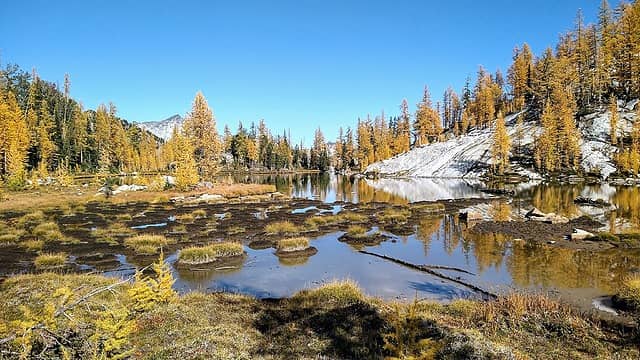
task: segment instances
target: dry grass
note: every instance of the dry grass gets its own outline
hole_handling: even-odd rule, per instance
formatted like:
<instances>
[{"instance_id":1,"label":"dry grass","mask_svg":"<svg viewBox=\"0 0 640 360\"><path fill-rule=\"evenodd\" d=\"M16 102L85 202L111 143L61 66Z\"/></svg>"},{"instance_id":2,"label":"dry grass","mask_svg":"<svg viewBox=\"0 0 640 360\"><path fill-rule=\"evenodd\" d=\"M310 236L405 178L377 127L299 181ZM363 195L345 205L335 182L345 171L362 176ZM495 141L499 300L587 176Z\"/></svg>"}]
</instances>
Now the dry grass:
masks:
<instances>
[{"instance_id":1,"label":"dry grass","mask_svg":"<svg viewBox=\"0 0 640 360\"><path fill-rule=\"evenodd\" d=\"M27 240L20 242L20 246L24 248L28 251L39 251L43 249L44 245L44 241L31 239L32 240Z\"/></svg>"},{"instance_id":2,"label":"dry grass","mask_svg":"<svg viewBox=\"0 0 640 360\"><path fill-rule=\"evenodd\" d=\"M134 230L124 224L124 223L117 222L111 224L105 229L97 229L96 231L92 232L92 236L95 237L97 242L112 244L113 245L118 244L118 237L124 237L129 236L135 234Z\"/></svg>"},{"instance_id":3,"label":"dry grass","mask_svg":"<svg viewBox=\"0 0 640 360\"><path fill-rule=\"evenodd\" d=\"M31 231L32 235L38 239L42 240L46 242L55 241L64 241L65 239L64 235L61 232L57 223L53 222L46 222L38 225Z\"/></svg>"},{"instance_id":4,"label":"dry grass","mask_svg":"<svg viewBox=\"0 0 640 360\"><path fill-rule=\"evenodd\" d=\"M67 259L67 253L48 253L46 254L42 254L36 257L34 261L35 266L40 269L48 269L60 267L64 266Z\"/></svg>"},{"instance_id":5,"label":"dry grass","mask_svg":"<svg viewBox=\"0 0 640 360\"><path fill-rule=\"evenodd\" d=\"M384 222L399 223L403 223L407 221L409 216L411 215L411 211L404 209L390 208L384 210L376 215L380 221Z\"/></svg>"},{"instance_id":6,"label":"dry grass","mask_svg":"<svg viewBox=\"0 0 640 360\"><path fill-rule=\"evenodd\" d=\"M246 232L246 228L241 226L233 226L228 228L227 227L226 232L227 236L231 236L244 233Z\"/></svg>"},{"instance_id":7,"label":"dry grass","mask_svg":"<svg viewBox=\"0 0 640 360\"><path fill-rule=\"evenodd\" d=\"M185 213L187 214L183 214L176 216L176 218L177 222L185 224L190 224L194 222L195 218L191 213Z\"/></svg>"},{"instance_id":8,"label":"dry grass","mask_svg":"<svg viewBox=\"0 0 640 360\"><path fill-rule=\"evenodd\" d=\"M348 227L347 231L347 235L354 238L359 238L366 237L368 229L366 227L359 225L353 225Z\"/></svg>"},{"instance_id":9,"label":"dry grass","mask_svg":"<svg viewBox=\"0 0 640 360\"><path fill-rule=\"evenodd\" d=\"M16 225L24 229L31 229L39 224L44 222L46 217L42 211L38 210L28 214L24 215L17 220Z\"/></svg>"},{"instance_id":10,"label":"dry grass","mask_svg":"<svg viewBox=\"0 0 640 360\"><path fill-rule=\"evenodd\" d=\"M244 196L255 195L261 195L275 192L277 188L273 185L257 184L216 184L213 189L206 191L210 194L214 194L221 195L227 198L231 198Z\"/></svg>"},{"instance_id":11,"label":"dry grass","mask_svg":"<svg viewBox=\"0 0 640 360\"><path fill-rule=\"evenodd\" d=\"M354 223L363 222L367 221L367 216L355 212L349 211L345 211L347 212L341 212L341 213L337 215L342 221L347 222Z\"/></svg>"},{"instance_id":12,"label":"dry grass","mask_svg":"<svg viewBox=\"0 0 640 360\"><path fill-rule=\"evenodd\" d=\"M161 247L168 246L169 242L165 237L161 235L142 234L126 239L124 242L125 246L132 248L136 253L146 255L152 255L158 253Z\"/></svg>"},{"instance_id":13,"label":"dry grass","mask_svg":"<svg viewBox=\"0 0 640 360\"><path fill-rule=\"evenodd\" d=\"M358 223L365 222L368 218L364 215L353 212L343 212L337 215L318 215L310 217L305 220L305 224L308 228L315 229L320 226L328 225L332 225L346 223Z\"/></svg>"},{"instance_id":14,"label":"dry grass","mask_svg":"<svg viewBox=\"0 0 640 360\"><path fill-rule=\"evenodd\" d=\"M289 238L278 241L277 247L278 251L283 252L290 252L306 250L309 246L310 243L308 238L304 237L297 237L293 238Z\"/></svg>"},{"instance_id":15,"label":"dry grass","mask_svg":"<svg viewBox=\"0 0 640 360\"><path fill-rule=\"evenodd\" d=\"M620 300L624 302L628 307L637 311L640 311L640 274L634 274L626 277L623 282L619 289L617 296Z\"/></svg>"},{"instance_id":16,"label":"dry grass","mask_svg":"<svg viewBox=\"0 0 640 360\"><path fill-rule=\"evenodd\" d=\"M207 218L207 214L206 210L202 209L196 209L190 214L196 219L200 219Z\"/></svg>"},{"instance_id":17,"label":"dry grass","mask_svg":"<svg viewBox=\"0 0 640 360\"><path fill-rule=\"evenodd\" d=\"M21 229L10 228L4 224L0 224L0 245L8 245L17 243L23 235L27 232Z\"/></svg>"},{"instance_id":18,"label":"dry grass","mask_svg":"<svg viewBox=\"0 0 640 360\"><path fill-rule=\"evenodd\" d=\"M290 221L282 221L271 223L265 226L265 233L272 235L294 235L300 233L301 229Z\"/></svg>"},{"instance_id":19,"label":"dry grass","mask_svg":"<svg viewBox=\"0 0 640 360\"><path fill-rule=\"evenodd\" d=\"M243 245L239 243L224 242L222 243L216 243L203 246L190 247L180 250L178 258L179 262L186 264L193 265L211 263L223 258L239 256L243 255L244 251Z\"/></svg>"},{"instance_id":20,"label":"dry grass","mask_svg":"<svg viewBox=\"0 0 640 360\"><path fill-rule=\"evenodd\" d=\"M335 280L310 290L304 290L294 295L292 299L298 299L307 302L311 302L329 304L336 304L345 305L364 301L365 297L362 291L356 282L347 278L346 280Z\"/></svg>"}]
</instances>

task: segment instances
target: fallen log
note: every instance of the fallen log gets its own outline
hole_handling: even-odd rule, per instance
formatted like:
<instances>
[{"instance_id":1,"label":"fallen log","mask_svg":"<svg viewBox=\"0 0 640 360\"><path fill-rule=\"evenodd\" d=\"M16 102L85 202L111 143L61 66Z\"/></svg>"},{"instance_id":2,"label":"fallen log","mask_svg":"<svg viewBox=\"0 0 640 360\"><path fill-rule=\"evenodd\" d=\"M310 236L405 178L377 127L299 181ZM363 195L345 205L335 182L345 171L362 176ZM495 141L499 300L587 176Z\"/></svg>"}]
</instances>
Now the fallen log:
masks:
<instances>
[{"instance_id":1,"label":"fallen log","mask_svg":"<svg viewBox=\"0 0 640 360\"><path fill-rule=\"evenodd\" d=\"M434 268L447 269L448 267L439 266L417 265L398 259L384 255L370 252L363 250L359 250L360 253L373 256L397 263L404 266L430 274L439 278L444 279L459 284L484 295L490 299L496 299L497 295L479 287L470 283L466 282L459 278L450 277L432 269ZM465 270L457 269L463 272L473 274ZM452 270L455 268L450 268L447 270Z\"/></svg>"}]
</instances>

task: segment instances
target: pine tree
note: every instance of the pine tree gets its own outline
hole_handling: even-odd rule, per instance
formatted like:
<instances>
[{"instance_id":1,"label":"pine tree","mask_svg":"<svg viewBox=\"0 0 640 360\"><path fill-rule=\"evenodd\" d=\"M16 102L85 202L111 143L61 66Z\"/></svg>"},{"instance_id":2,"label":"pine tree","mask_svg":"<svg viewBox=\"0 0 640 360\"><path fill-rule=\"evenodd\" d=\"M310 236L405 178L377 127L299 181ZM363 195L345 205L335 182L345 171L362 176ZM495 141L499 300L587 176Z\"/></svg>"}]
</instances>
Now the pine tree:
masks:
<instances>
[{"instance_id":1,"label":"pine tree","mask_svg":"<svg viewBox=\"0 0 640 360\"><path fill-rule=\"evenodd\" d=\"M504 116L499 111L496 121L496 126L493 139L492 151L493 167L494 172L500 175L504 174L509 165L509 154L511 146L511 142L506 129Z\"/></svg>"}]
</instances>

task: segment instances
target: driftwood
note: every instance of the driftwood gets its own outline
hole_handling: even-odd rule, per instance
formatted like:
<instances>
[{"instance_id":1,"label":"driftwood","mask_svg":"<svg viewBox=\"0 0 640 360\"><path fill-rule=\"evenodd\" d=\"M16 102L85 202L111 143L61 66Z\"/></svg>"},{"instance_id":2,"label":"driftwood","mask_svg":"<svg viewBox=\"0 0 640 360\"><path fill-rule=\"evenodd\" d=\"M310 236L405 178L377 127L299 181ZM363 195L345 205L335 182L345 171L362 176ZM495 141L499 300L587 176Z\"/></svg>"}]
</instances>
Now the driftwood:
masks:
<instances>
[{"instance_id":1,"label":"driftwood","mask_svg":"<svg viewBox=\"0 0 640 360\"><path fill-rule=\"evenodd\" d=\"M470 283L466 282L461 279L448 276L432 269L436 268L460 271L474 275L473 274L465 270L441 266L417 265L398 259L384 255L361 250L359 252L365 254L388 260L407 267L428 273L439 278L447 280L464 286L477 292L482 294L491 299L497 298L497 295Z\"/></svg>"}]
</instances>

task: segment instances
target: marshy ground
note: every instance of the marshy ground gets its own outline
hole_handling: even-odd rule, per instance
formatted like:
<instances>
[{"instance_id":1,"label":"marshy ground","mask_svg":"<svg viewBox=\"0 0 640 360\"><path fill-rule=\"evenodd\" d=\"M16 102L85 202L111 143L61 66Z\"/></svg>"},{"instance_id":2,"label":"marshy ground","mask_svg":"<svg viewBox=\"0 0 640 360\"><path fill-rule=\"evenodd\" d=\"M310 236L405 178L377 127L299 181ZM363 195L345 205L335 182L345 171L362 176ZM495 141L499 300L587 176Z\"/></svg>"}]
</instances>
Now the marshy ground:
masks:
<instances>
[{"instance_id":1,"label":"marshy ground","mask_svg":"<svg viewBox=\"0 0 640 360\"><path fill-rule=\"evenodd\" d=\"M582 216L564 224L505 220L500 211L504 198L415 202L411 204L334 202L330 205L319 200L292 199L275 192L273 185L229 188L204 201L200 193L141 192L121 194L109 199L94 195L97 189L81 188L12 194L0 204L0 264L2 304L2 317L8 324L24 315L19 305L39 307L60 286L87 288L109 283L155 261L160 253L175 254L172 261L179 284L210 282L210 278L247 271L258 258L270 257L284 268L299 269L316 257L348 255L342 262L359 258L361 271L375 272L398 267L356 251L367 248L416 263L425 258L402 246L420 243L426 255L437 236L449 254L473 254L476 270L497 269L506 261L514 282L526 290L521 293L503 292L493 301L460 300L444 278L415 283L416 294L407 294L401 303L365 295L351 283L320 285L320 290L301 290L324 282L293 286L290 297L274 299L266 292L240 287L234 289L246 295L219 293L214 289L189 288L173 303L161 305L135 319L139 330L130 340L136 358L214 357L223 358L380 358L384 356L408 354L454 358L476 355L499 358L527 358L527 354L546 354L541 358L556 358L568 351L572 358L613 357L616 353L627 359L637 356L637 316L634 309L621 310L622 317L606 320L592 312L588 316L561 301L531 294L531 285L544 281L560 286L583 287L570 279L581 274L587 281L604 282L613 273L619 283L640 264L633 235L607 236L603 234L583 242L563 239L575 227L595 232L601 223ZM489 204L498 210L493 219L467 223L459 218L460 209ZM447 305L425 300L410 304L419 291L452 291ZM478 280L472 272L452 275L473 284ZM346 253L332 250L341 242L354 250ZM472 289L467 288L465 297L479 298ZM254 270L280 272L271 266ZM371 291L370 283L363 281L365 294ZM624 268L610 269L613 263L625 264ZM13 351L6 346L3 355Z\"/></svg>"}]
</instances>

